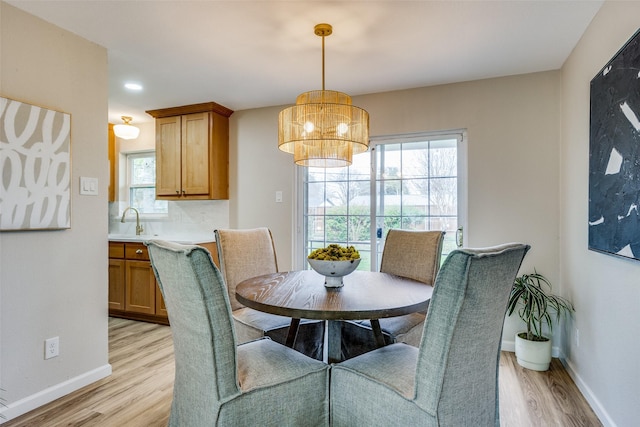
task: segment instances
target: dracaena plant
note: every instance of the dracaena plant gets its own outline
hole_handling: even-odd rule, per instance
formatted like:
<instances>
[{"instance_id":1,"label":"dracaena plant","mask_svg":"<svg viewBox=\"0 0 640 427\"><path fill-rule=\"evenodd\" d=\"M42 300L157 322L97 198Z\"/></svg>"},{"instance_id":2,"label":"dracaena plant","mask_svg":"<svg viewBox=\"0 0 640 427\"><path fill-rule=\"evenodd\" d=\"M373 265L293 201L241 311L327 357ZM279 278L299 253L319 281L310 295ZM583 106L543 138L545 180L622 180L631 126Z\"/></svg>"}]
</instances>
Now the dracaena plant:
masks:
<instances>
[{"instance_id":1,"label":"dracaena plant","mask_svg":"<svg viewBox=\"0 0 640 427\"><path fill-rule=\"evenodd\" d=\"M552 332L554 320L558 323L562 315L569 314L574 311L574 307L567 299L551 294L551 284L544 276L536 272L532 274L525 274L516 278L513 285L509 299L507 312L510 316L517 308L519 317L524 321L527 326L526 339L532 341L546 341L547 339L542 334L544 323L548 326L549 333Z\"/></svg>"}]
</instances>

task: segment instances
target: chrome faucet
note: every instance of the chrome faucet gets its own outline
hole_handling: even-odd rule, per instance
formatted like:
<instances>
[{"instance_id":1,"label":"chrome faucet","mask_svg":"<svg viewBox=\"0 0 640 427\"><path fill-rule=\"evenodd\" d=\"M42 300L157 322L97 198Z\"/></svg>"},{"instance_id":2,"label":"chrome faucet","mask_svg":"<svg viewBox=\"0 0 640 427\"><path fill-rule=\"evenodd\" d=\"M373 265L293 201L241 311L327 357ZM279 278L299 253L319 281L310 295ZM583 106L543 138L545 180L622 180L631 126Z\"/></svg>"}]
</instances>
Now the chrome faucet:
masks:
<instances>
[{"instance_id":1,"label":"chrome faucet","mask_svg":"<svg viewBox=\"0 0 640 427\"><path fill-rule=\"evenodd\" d=\"M130 210L133 210L136 214L136 235L140 235L144 230L140 223L139 214L138 210L137 209L132 207L129 207L124 210L121 220L121 223L125 223L125 217L126 213Z\"/></svg>"}]
</instances>

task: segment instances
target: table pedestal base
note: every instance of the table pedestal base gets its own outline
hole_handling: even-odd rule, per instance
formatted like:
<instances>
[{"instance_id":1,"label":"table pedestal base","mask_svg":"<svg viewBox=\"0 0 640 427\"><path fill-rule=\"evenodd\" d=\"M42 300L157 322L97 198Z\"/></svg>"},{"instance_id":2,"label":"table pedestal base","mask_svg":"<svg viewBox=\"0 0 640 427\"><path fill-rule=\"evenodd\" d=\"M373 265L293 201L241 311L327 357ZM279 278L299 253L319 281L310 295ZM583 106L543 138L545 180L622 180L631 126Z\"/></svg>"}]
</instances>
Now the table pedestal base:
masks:
<instances>
[{"instance_id":1,"label":"table pedestal base","mask_svg":"<svg viewBox=\"0 0 640 427\"><path fill-rule=\"evenodd\" d=\"M337 363L343 361L342 352L342 331L343 321L329 320L325 322L325 340L323 348L323 360L327 363ZM384 336L381 330L379 320L372 318L371 323L374 337L378 348L385 346ZM292 319L286 343L287 346L292 347L295 342L300 321L300 319Z\"/></svg>"}]
</instances>

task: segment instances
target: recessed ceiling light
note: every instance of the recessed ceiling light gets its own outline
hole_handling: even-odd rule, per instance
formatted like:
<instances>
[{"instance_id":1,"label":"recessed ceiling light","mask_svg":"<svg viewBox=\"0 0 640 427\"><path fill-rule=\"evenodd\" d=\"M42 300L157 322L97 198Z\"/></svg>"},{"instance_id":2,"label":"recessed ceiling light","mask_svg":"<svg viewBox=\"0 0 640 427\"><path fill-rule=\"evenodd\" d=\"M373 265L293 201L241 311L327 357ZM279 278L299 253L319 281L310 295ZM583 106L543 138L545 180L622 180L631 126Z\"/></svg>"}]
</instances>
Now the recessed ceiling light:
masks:
<instances>
[{"instance_id":1,"label":"recessed ceiling light","mask_svg":"<svg viewBox=\"0 0 640 427\"><path fill-rule=\"evenodd\" d=\"M127 83L123 86L128 89L130 90L139 91L143 89L142 85L141 85L137 83Z\"/></svg>"}]
</instances>

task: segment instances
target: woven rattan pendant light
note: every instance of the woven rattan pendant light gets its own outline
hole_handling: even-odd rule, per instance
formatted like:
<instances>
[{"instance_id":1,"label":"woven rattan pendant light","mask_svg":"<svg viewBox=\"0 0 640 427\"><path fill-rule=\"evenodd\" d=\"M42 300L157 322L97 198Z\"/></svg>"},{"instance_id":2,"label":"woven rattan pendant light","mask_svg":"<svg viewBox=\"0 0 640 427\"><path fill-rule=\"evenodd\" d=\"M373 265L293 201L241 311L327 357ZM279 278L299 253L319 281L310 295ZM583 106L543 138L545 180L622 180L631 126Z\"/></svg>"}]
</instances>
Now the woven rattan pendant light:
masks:
<instances>
[{"instance_id":1,"label":"woven rattan pendant light","mask_svg":"<svg viewBox=\"0 0 640 427\"><path fill-rule=\"evenodd\" d=\"M296 165L312 167L342 167L352 165L352 155L367 151L369 144L369 116L367 111L352 105L351 96L341 92L325 90L324 55L324 39L332 33L331 25L324 23L314 26L315 35L322 37L322 90L315 90L303 93L298 96L294 105L279 112L278 146L281 151L293 154Z\"/></svg>"}]
</instances>

